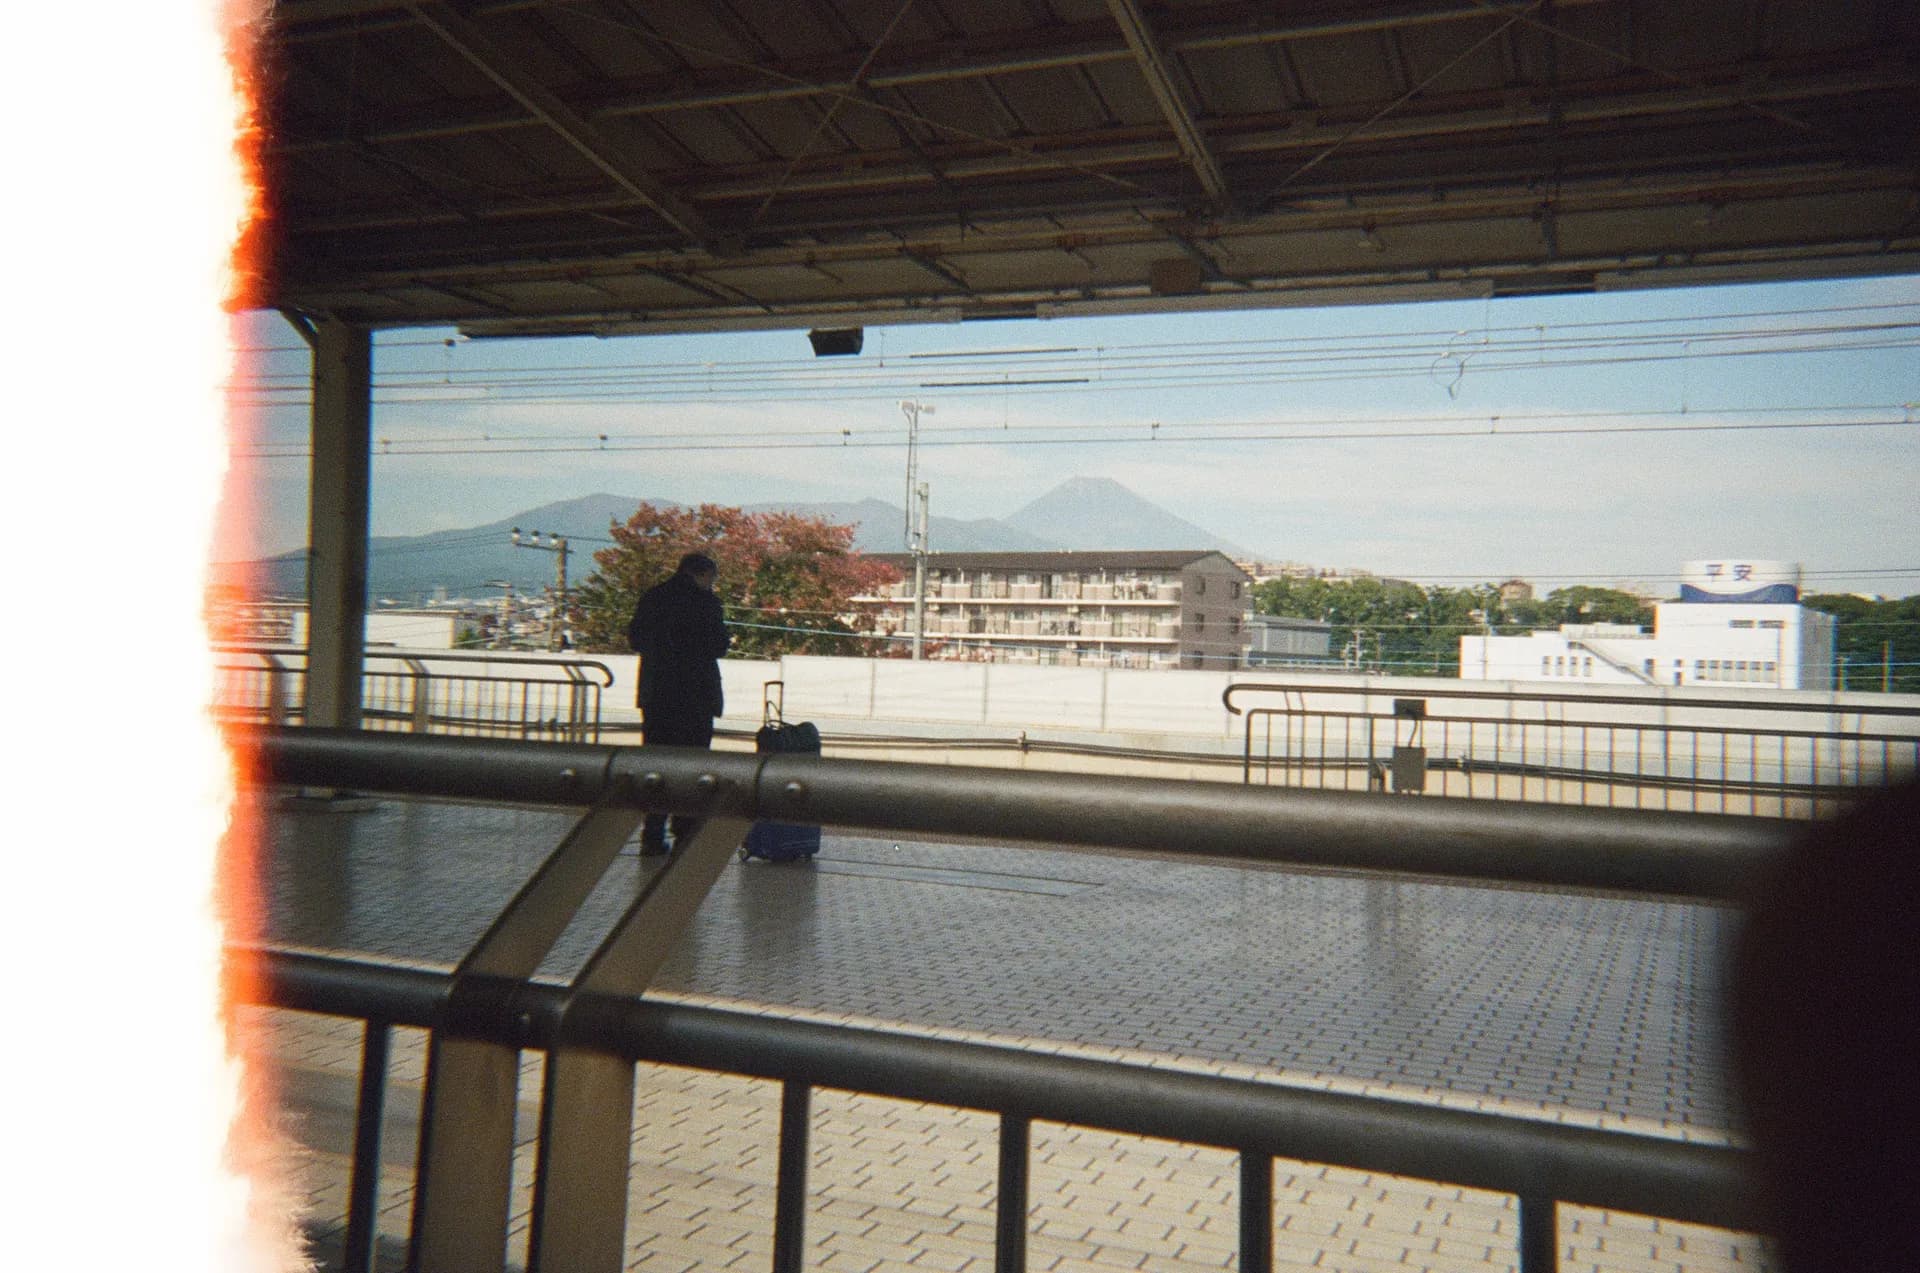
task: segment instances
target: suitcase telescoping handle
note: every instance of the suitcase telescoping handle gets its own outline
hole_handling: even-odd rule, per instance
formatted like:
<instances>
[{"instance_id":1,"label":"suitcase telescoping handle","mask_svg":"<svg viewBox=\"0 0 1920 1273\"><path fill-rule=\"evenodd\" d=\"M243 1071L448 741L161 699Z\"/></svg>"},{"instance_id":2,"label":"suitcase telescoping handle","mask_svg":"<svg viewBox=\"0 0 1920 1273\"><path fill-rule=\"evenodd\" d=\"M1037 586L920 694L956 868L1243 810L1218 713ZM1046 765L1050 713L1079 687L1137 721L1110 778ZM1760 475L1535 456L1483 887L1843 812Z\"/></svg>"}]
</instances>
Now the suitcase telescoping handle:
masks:
<instances>
[{"instance_id":1,"label":"suitcase telescoping handle","mask_svg":"<svg viewBox=\"0 0 1920 1273\"><path fill-rule=\"evenodd\" d=\"M763 684L763 725L778 725L783 723L784 695L784 680L771 680Z\"/></svg>"}]
</instances>

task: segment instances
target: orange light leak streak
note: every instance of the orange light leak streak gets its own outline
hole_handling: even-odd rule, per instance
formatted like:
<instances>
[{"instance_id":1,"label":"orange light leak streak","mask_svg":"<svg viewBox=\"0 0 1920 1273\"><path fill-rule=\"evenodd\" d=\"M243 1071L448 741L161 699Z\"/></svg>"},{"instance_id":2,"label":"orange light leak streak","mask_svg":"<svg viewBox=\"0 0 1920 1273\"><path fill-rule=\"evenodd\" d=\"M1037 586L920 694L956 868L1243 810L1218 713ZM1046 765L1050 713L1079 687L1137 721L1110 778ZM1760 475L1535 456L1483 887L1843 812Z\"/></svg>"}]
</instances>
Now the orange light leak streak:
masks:
<instances>
[{"instance_id":1,"label":"orange light leak streak","mask_svg":"<svg viewBox=\"0 0 1920 1273\"><path fill-rule=\"evenodd\" d=\"M235 370L225 306L245 300L239 238L253 211L245 82L258 0L248 10L211 0L102 0L88 4L29 4L10 12L6 113L15 180L8 196L7 413L17 435L0 486L17 550L2 578L17 597L7 650L7 955L13 985L7 1047L15 1152L7 1190L7 1265L20 1268L159 1268L274 1273L305 1267L281 1163L291 1155L269 1132L267 1095L221 994L222 943L259 922L240 889L222 899L216 877L246 879L253 838L239 827L225 863L217 852L235 806L235 765L209 715L214 675L203 609L215 507L227 449L224 386Z\"/></svg>"}]
</instances>

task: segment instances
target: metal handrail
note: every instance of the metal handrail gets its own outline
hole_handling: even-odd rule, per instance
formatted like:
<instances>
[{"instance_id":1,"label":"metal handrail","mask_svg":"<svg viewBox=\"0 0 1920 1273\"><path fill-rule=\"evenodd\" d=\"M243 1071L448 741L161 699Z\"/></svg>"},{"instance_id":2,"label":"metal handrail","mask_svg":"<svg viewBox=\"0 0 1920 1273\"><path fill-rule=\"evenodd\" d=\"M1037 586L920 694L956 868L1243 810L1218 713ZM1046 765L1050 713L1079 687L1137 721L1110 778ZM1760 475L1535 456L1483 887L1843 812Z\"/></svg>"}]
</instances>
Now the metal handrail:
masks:
<instances>
[{"instance_id":1,"label":"metal handrail","mask_svg":"<svg viewBox=\"0 0 1920 1273\"><path fill-rule=\"evenodd\" d=\"M1278 1156L1513 1194L1519 1199L1524 1273L1551 1267L1554 1203L1615 1209L1732 1229L1752 1229L1760 1223L1743 1149L1142 1065L614 996L569 1005L565 988L536 981L512 998L459 1014L462 1034L538 1051L584 1044L631 1061L655 1062L999 1113L1020 1134L1035 1119L1224 1148L1241 1153L1243 1175ZM357 1018L379 1026L446 1027L453 976L446 973L266 948L231 948L229 965L238 996L278 1008ZM1258 1221L1242 1207L1242 1268L1261 1268ZM806 1122L783 1120L780 1159L805 1156ZM1024 1187L1011 1199L1002 1178L1001 1215L1025 1223ZM775 1213L792 1214L794 1173L781 1172Z\"/></svg>"},{"instance_id":2,"label":"metal handrail","mask_svg":"<svg viewBox=\"0 0 1920 1273\"><path fill-rule=\"evenodd\" d=\"M1920 707L1910 699L1843 703L1801 697L1779 701L1725 695L1611 694L1487 688L1242 682L1223 689L1222 706L1243 719L1241 781L1254 784L1257 764L1268 781L1319 782L1366 767L1369 787L1383 793L1390 764L1396 789L1427 793L1426 773L1494 775L1492 794L1514 794L1498 785L1499 774L1518 779L1523 801L1529 776L1567 784L1534 792L1543 800L1587 803L1598 790L1609 805L1623 786L1637 805L1647 792L1678 791L1698 809L1703 799L1727 813L1743 802L1748 816L1760 816L1763 797L1778 818L1816 817L1857 796L1863 787L1920 764ZM1480 799L1486 785L1439 783L1438 796ZM1250 694L1279 695L1274 706L1245 705L1234 700ZM1633 719L1631 708L1658 707L1657 719ZM1257 725L1266 724L1266 754L1258 756ZM1483 730L1491 734L1492 754L1479 749ZM1484 707L1447 710L1448 699ZM1804 728L1783 728L1798 713ZM1276 756L1275 717L1283 722ZM1620 735L1629 743L1625 754L1615 751ZM1391 697L1393 711L1372 704ZM1589 749L1597 737L1605 751Z\"/></svg>"},{"instance_id":3,"label":"metal handrail","mask_svg":"<svg viewBox=\"0 0 1920 1273\"><path fill-rule=\"evenodd\" d=\"M600 688L610 688L616 677L607 665L597 660L572 657L559 658L504 654L474 654L448 650L401 650L370 647L364 651L364 657L402 661L413 660L490 665L504 664L558 668L569 673L593 670L601 674ZM214 652L271 656L293 655L306 656L307 647L295 645L240 645L216 643L210 647Z\"/></svg>"},{"instance_id":4,"label":"metal handrail","mask_svg":"<svg viewBox=\"0 0 1920 1273\"><path fill-rule=\"evenodd\" d=\"M1559 691L1527 691L1396 686L1390 683L1359 686L1334 685L1323 682L1241 682L1228 685L1222 692L1222 704L1231 715L1241 715L1244 710L1233 703L1234 696L1243 693L1277 693L1418 698L1446 698L1504 702L1579 703L1612 706L1656 706L1680 709L1758 711L1818 714L1920 718L1920 706L1817 703L1729 698L1693 699L1641 694L1602 695Z\"/></svg>"},{"instance_id":5,"label":"metal handrail","mask_svg":"<svg viewBox=\"0 0 1920 1273\"><path fill-rule=\"evenodd\" d=\"M364 655L362 721L417 732L506 732L581 741L599 738L602 691L614 683L612 668L597 660L566 657L494 656L435 650L368 649ZM239 692L219 706L230 716L264 716L271 725L302 715L291 681L306 675L307 649L297 646L216 644L215 653L258 660L257 666L223 661L221 672L239 678ZM264 688L247 678L265 677Z\"/></svg>"},{"instance_id":6,"label":"metal handrail","mask_svg":"<svg viewBox=\"0 0 1920 1273\"><path fill-rule=\"evenodd\" d=\"M535 1182L535 1247L591 1255L586 1266L617 1269L625 1215L624 1181L609 1178L624 1153L634 1060L661 1060L783 1080L775 1233L775 1273L798 1273L804 1246L807 1109L815 1085L998 1111L1001 1119L997 1266L1025 1267L1029 1127L1035 1117L1219 1146L1240 1152L1242 1269L1270 1270L1273 1157L1285 1156L1501 1190L1519 1198L1521 1273L1553 1267L1560 1201L1742 1228L1755 1223L1741 1150L1113 1062L643 1002L642 979L603 981L595 968L650 967L661 958L751 818L1091 846L1719 899L1739 897L1788 842L1781 824L1742 818L1553 806L1372 800L1362 795L696 750L416 737L350 730L235 728L233 741L253 754L248 773L270 782L586 808L586 814L452 975L263 950L234 961L241 995L286 1008L351 1016L366 1021L348 1228L348 1269L371 1267L385 1061L396 1024L432 1030L425 1106L447 1105L421 1127L413 1256L427 1271L492 1263L505 1234L512 1132L487 1103L512 1090L519 1048L550 1054ZM705 814L705 828L651 879L571 986L532 980L532 970L646 809ZM448 1206L470 1183L487 1206Z\"/></svg>"},{"instance_id":7,"label":"metal handrail","mask_svg":"<svg viewBox=\"0 0 1920 1273\"><path fill-rule=\"evenodd\" d=\"M568 807L625 807L865 829L1112 848L1314 867L1385 871L1547 886L1647 893L1715 901L1738 900L1790 841L1790 830L1777 822L1724 815L1490 801L1380 801L1361 793L1191 783L1145 778L764 754L406 735L330 729L236 726L231 734L257 757L260 778L289 785L479 798Z\"/></svg>"}]
</instances>

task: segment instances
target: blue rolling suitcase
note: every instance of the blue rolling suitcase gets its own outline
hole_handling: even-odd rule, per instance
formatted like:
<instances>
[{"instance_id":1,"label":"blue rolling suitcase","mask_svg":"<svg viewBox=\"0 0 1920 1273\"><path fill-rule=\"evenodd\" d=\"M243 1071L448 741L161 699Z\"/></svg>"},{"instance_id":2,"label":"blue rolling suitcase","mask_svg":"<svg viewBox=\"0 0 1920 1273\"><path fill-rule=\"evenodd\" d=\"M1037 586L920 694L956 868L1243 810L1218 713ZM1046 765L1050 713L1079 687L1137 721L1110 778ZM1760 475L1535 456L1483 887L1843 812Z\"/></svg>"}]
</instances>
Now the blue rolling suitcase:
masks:
<instances>
[{"instance_id":1,"label":"blue rolling suitcase","mask_svg":"<svg viewBox=\"0 0 1920 1273\"><path fill-rule=\"evenodd\" d=\"M787 723L782 719L784 686L781 681L766 683L763 707L763 724L756 734L756 752L761 753L821 754L821 740L818 728L810 722ZM820 848L820 827L758 821L752 826L740 851L742 860L756 857L771 862L811 861Z\"/></svg>"}]
</instances>

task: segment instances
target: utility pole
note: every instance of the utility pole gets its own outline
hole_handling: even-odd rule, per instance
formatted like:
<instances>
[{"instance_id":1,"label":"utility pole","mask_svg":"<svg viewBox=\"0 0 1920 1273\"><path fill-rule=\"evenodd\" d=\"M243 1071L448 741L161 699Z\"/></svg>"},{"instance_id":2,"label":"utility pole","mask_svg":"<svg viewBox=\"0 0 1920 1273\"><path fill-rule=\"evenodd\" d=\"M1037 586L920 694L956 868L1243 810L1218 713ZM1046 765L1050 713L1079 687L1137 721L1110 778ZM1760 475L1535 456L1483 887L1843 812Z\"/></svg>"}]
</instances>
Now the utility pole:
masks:
<instances>
[{"instance_id":1,"label":"utility pole","mask_svg":"<svg viewBox=\"0 0 1920 1273\"><path fill-rule=\"evenodd\" d=\"M920 414L935 414L935 406L912 400L903 400L899 405L908 422L908 431L904 536L908 550L912 552L914 533L913 503L918 489L917 478L917 446Z\"/></svg>"},{"instance_id":2,"label":"utility pole","mask_svg":"<svg viewBox=\"0 0 1920 1273\"><path fill-rule=\"evenodd\" d=\"M1488 609L1478 609L1469 612L1469 619L1481 624L1482 638L1480 647L1481 657L1481 680L1488 680L1489 668L1489 646L1492 633L1490 613Z\"/></svg>"},{"instance_id":3,"label":"utility pole","mask_svg":"<svg viewBox=\"0 0 1920 1273\"><path fill-rule=\"evenodd\" d=\"M550 552L556 554L556 583L557 605L549 625L548 649L556 651L563 648L562 635L567 605L568 587L567 567L569 548L567 538L556 533L543 542L543 532L536 530L532 531L530 542L523 542L520 529L514 526L511 532L511 541L514 546Z\"/></svg>"},{"instance_id":4,"label":"utility pole","mask_svg":"<svg viewBox=\"0 0 1920 1273\"><path fill-rule=\"evenodd\" d=\"M914 493L917 500L919 517L917 531L910 530L910 548L914 564L914 604L911 658L921 661L925 627L926 562L928 553L929 489L927 483L920 483Z\"/></svg>"}]
</instances>

